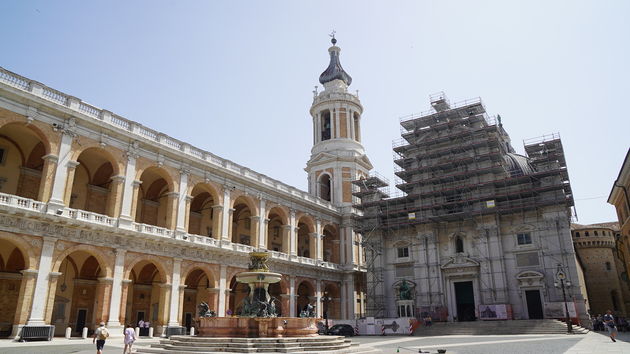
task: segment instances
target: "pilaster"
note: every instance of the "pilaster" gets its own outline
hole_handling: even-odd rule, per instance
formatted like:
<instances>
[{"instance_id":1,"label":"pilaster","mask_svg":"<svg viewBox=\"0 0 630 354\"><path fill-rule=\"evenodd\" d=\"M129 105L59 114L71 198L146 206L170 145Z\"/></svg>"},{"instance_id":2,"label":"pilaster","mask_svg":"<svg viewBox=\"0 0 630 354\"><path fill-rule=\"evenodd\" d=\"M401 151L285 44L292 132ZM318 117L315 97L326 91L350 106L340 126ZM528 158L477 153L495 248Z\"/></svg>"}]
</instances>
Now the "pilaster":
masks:
<instances>
[{"instance_id":1,"label":"pilaster","mask_svg":"<svg viewBox=\"0 0 630 354\"><path fill-rule=\"evenodd\" d=\"M45 317L45 309L49 285L49 277L52 267L52 257L57 239L52 237L44 237L43 242L38 271L33 298L31 313L27 324L36 326L45 324L44 315Z\"/></svg>"}]
</instances>

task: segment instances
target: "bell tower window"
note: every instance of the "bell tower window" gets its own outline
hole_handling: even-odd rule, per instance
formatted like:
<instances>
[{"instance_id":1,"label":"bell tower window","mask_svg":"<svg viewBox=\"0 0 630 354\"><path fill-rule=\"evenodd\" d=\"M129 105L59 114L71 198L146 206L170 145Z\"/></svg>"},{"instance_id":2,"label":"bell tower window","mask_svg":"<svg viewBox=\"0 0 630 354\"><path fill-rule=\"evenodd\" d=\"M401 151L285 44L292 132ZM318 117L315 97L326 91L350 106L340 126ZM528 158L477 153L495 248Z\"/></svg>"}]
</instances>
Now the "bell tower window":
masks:
<instances>
[{"instance_id":1,"label":"bell tower window","mask_svg":"<svg viewBox=\"0 0 630 354\"><path fill-rule=\"evenodd\" d=\"M323 141L332 139L331 138L331 115L329 110L325 110L327 111L322 112L321 121L321 140Z\"/></svg>"},{"instance_id":2,"label":"bell tower window","mask_svg":"<svg viewBox=\"0 0 630 354\"><path fill-rule=\"evenodd\" d=\"M329 175L328 174L324 174L320 177L319 182L319 197L327 201L331 201L331 179Z\"/></svg>"},{"instance_id":3,"label":"bell tower window","mask_svg":"<svg viewBox=\"0 0 630 354\"><path fill-rule=\"evenodd\" d=\"M464 251L464 244L463 239L459 236L457 236L455 242L456 249L456 253L463 253Z\"/></svg>"}]
</instances>

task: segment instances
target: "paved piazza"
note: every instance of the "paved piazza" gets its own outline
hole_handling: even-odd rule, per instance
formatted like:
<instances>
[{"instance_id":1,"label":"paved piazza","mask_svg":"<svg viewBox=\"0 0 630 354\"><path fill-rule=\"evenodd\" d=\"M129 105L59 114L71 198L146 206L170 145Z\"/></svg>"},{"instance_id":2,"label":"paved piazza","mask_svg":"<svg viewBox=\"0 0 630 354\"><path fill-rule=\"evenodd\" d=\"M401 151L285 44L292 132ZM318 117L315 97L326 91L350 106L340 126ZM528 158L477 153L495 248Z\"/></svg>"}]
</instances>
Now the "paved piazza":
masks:
<instances>
[{"instance_id":1,"label":"paved piazza","mask_svg":"<svg viewBox=\"0 0 630 354\"><path fill-rule=\"evenodd\" d=\"M592 332L586 335L525 335L469 336L415 337L376 336L372 337L356 337L352 339L366 346L374 347L378 353L396 353L398 349L400 353L418 353L418 349L431 353L437 353L437 349L443 348L447 350L447 354L479 354L508 353L512 354L531 353L541 354L545 353L554 354L560 353L583 354L601 353L630 354L630 333L620 333L617 343L613 343L605 334ZM78 339L67 340L56 337L52 342L38 342L20 343L8 340L0 340L0 353L7 354L71 353L82 354L94 353L94 347L89 339L84 340ZM107 342L104 353L121 353L123 346L121 338L115 338ZM158 341L157 339L141 339L136 346L147 346Z\"/></svg>"}]
</instances>

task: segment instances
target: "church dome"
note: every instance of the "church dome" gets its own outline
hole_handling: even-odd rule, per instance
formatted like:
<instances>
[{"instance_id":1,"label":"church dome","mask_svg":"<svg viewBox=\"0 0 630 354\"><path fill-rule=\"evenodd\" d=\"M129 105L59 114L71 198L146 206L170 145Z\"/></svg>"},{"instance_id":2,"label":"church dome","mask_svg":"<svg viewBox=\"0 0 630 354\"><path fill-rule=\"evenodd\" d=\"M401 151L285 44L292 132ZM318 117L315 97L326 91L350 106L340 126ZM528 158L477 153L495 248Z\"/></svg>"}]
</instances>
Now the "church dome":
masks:
<instances>
[{"instance_id":1,"label":"church dome","mask_svg":"<svg viewBox=\"0 0 630 354\"><path fill-rule=\"evenodd\" d=\"M529 159L525 156L514 153L506 153L505 160L507 164L508 171L512 177L527 175L535 172L533 168L529 163Z\"/></svg>"},{"instance_id":2,"label":"church dome","mask_svg":"<svg viewBox=\"0 0 630 354\"><path fill-rule=\"evenodd\" d=\"M335 45L337 41L333 36L331 41L333 45L329 49L330 57L330 61L329 65L325 71L321 74L318 81L322 84L336 80L342 80L345 84L349 86L351 84L352 80L351 76L343 69L340 63L339 54L341 49Z\"/></svg>"}]
</instances>

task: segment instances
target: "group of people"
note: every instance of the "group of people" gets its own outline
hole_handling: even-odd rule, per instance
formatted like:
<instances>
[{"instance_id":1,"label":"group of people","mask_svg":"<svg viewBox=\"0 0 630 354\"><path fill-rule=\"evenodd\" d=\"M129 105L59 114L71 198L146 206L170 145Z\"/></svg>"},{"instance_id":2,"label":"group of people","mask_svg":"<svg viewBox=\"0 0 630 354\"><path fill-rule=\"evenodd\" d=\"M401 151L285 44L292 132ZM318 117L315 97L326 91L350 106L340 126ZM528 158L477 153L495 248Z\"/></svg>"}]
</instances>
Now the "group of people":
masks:
<instances>
[{"instance_id":1,"label":"group of people","mask_svg":"<svg viewBox=\"0 0 630 354\"><path fill-rule=\"evenodd\" d=\"M97 354L102 354L105 343L107 339L110 335L108 330L105 326L105 322L101 322L98 328L95 330L93 338L93 344L96 344ZM133 344L137 339L135 331L132 325L128 324L124 331L124 347L123 354L132 353L132 348Z\"/></svg>"}]
</instances>

